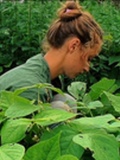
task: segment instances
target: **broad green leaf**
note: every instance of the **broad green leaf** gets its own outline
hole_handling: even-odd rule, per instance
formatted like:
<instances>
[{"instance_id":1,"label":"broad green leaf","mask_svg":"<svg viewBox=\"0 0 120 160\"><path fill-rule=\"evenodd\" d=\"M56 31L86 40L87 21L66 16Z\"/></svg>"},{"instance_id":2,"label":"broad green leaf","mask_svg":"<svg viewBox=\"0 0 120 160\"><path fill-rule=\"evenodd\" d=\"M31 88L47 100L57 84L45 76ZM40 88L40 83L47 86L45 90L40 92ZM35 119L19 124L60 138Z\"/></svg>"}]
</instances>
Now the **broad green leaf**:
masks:
<instances>
[{"instance_id":1,"label":"broad green leaf","mask_svg":"<svg viewBox=\"0 0 120 160\"><path fill-rule=\"evenodd\" d=\"M55 160L80 160L75 157L76 156L69 155L64 155Z\"/></svg>"},{"instance_id":2,"label":"broad green leaf","mask_svg":"<svg viewBox=\"0 0 120 160\"><path fill-rule=\"evenodd\" d=\"M0 125L6 118L3 111L0 111Z\"/></svg>"},{"instance_id":3,"label":"broad green leaf","mask_svg":"<svg viewBox=\"0 0 120 160\"><path fill-rule=\"evenodd\" d=\"M6 145L2 145L0 148L0 160L21 160L24 155L25 149L22 145L16 144L4 144Z\"/></svg>"},{"instance_id":4,"label":"broad green leaf","mask_svg":"<svg viewBox=\"0 0 120 160\"><path fill-rule=\"evenodd\" d=\"M28 149L25 155L24 160L53 160L57 159L60 155L60 146L59 142L60 138L60 133L56 135L50 139L44 141L40 141L40 142L33 146Z\"/></svg>"},{"instance_id":5,"label":"broad green leaf","mask_svg":"<svg viewBox=\"0 0 120 160\"><path fill-rule=\"evenodd\" d=\"M103 92L104 91L108 91L112 93L113 92L117 89L117 85L115 84L115 80L110 80L106 78L103 78L103 79L96 83L91 86L91 91L89 93L90 97L91 95L92 100L96 100Z\"/></svg>"},{"instance_id":6,"label":"broad green leaf","mask_svg":"<svg viewBox=\"0 0 120 160\"><path fill-rule=\"evenodd\" d=\"M6 110L5 115L6 116L10 118L14 118L26 116L40 109L40 107L36 105L31 104L31 100L30 102L29 100L19 96L14 96L14 99L12 104L10 104L9 108Z\"/></svg>"},{"instance_id":7,"label":"broad green leaf","mask_svg":"<svg viewBox=\"0 0 120 160\"><path fill-rule=\"evenodd\" d=\"M87 93L86 93L83 98L82 101L83 103L87 104L91 102L91 98L89 94Z\"/></svg>"},{"instance_id":8,"label":"broad green leaf","mask_svg":"<svg viewBox=\"0 0 120 160\"><path fill-rule=\"evenodd\" d=\"M88 103L87 107L90 109L94 109L103 107L103 104L99 101L95 101Z\"/></svg>"},{"instance_id":9,"label":"broad green leaf","mask_svg":"<svg viewBox=\"0 0 120 160\"><path fill-rule=\"evenodd\" d=\"M115 56L110 56L109 59L109 65L114 64L112 63L120 62L120 56L114 55Z\"/></svg>"},{"instance_id":10,"label":"broad green leaf","mask_svg":"<svg viewBox=\"0 0 120 160\"><path fill-rule=\"evenodd\" d=\"M117 127L118 129L118 126L120 130L120 120L118 120L110 124L111 129L112 128L116 128Z\"/></svg>"},{"instance_id":11,"label":"broad green leaf","mask_svg":"<svg viewBox=\"0 0 120 160\"><path fill-rule=\"evenodd\" d=\"M70 86L68 86L68 91L71 95L77 99L81 98L79 97L81 96L82 98L85 93L86 89L86 83L80 82L72 82Z\"/></svg>"},{"instance_id":12,"label":"broad green leaf","mask_svg":"<svg viewBox=\"0 0 120 160\"><path fill-rule=\"evenodd\" d=\"M120 96L116 96L108 92L104 92L105 96L106 95L110 102L116 112L120 113Z\"/></svg>"},{"instance_id":13,"label":"broad green leaf","mask_svg":"<svg viewBox=\"0 0 120 160\"><path fill-rule=\"evenodd\" d=\"M107 115L92 117L85 117L74 120L69 123L73 128L77 129L82 132L88 131L88 130L92 131L94 129L101 129L114 130L114 128L111 128L110 124L109 123L110 121L114 121L115 119L115 117L109 114Z\"/></svg>"},{"instance_id":14,"label":"broad green leaf","mask_svg":"<svg viewBox=\"0 0 120 160\"><path fill-rule=\"evenodd\" d=\"M75 156L76 157L79 159L81 157L82 157L84 151L83 147L82 147L77 144L73 142L73 137L79 133L78 131L67 125L63 124L64 125L60 125L55 128L54 127L52 131L47 131L42 135L41 140L43 141L47 139L49 139L59 133L61 133L60 138L60 151L61 155L66 155L66 154Z\"/></svg>"},{"instance_id":15,"label":"broad green leaf","mask_svg":"<svg viewBox=\"0 0 120 160\"><path fill-rule=\"evenodd\" d=\"M29 89L34 88L38 88L49 89L61 94L63 94L62 90L60 90L60 89L55 87L48 83L40 83L30 86L23 87L15 90L14 93L16 95L18 95Z\"/></svg>"},{"instance_id":16,"label":"broad green leaf","mask_svg":"<svg viewBox=\"0 0 120 160\"><path fill-rule=\"evenodd\" d=\"M116 137L117 141L120 142L120 131L119 133Z\"/></svg>"},{"instance_id":17,"label":"broad green leaf","mask_svg":"<svg viewBox=\"0 0 120 160\"><path fill-rule=\"evenodd\" d=\"M6 121L1 130L1 138L2 144L9 143L19 142L21 140L25 137L25 133L27 129L31 124L31 122L29 120L25 119L11 119L7 121Z\"/></svg>"},{"instance_id":18,"label":"broad green leaf","mask_svg":"<svg viewBox=\"0 0 120 160\"><path fill-rule=\"evenodd\" d=\"M13 102L14 100L13 92L5 91L1 91L0 94L0 109L5 110L8 108L9 108L9 105L10 107Z\"/></svg>"},{"instance_id":19,"label":"broad green leaf","mask_svg":"<svg viewBox=\"0 0 120 160\"><path fill-rule=\"evenodd\" d=\"M45 126L60 122L65 121L69 119L73 118L77 115L73 113L71 113L60 109L56 109L48 108L45 110L45 109L43 110L35 116L34 115L33 121L38 124L42 126Z\"/></svg>"},{"instance_id":20,"label":"broad green leaf","mask_svg":"<svg viewBox=\"0 0 120 160\"><path fill-rule=\"evenodd\" d=\"M86 149L88 149L89 148L93 154L92 156L96 159L94 160L118 160L120 159L119 152L119 145L114 136L113 135L97 133L87 133L85 134L80 134L74 137L73 140L73 141Z\"/></svg>"}]
</instances>

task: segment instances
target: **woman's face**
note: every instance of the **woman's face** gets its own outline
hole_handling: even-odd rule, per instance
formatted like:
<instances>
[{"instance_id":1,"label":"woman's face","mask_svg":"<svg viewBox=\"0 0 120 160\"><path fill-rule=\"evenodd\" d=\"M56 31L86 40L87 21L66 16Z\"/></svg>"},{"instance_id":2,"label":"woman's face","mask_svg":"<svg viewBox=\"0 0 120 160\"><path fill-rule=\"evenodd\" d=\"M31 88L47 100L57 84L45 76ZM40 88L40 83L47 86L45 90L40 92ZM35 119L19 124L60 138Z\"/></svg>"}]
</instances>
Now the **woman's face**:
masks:
<instances>
[{"instance_id":1,"label":"woman's face","mask_svg":"<svg viewBox=\"0 0 120 160\"><path fill-rule=\"evenodd\" d=\"M64 74L70 78L72 78L70 79L74 78L80 74L86 72L88 72L90 68L90 62L94 57L98 55L101 49L101 45L100 44L96 44L93 48L84 48L84 50L80 49L80 47L78 47L78 49L72 54L71 54L67 60L64 70Z\"/></svg>"}]
</instances>

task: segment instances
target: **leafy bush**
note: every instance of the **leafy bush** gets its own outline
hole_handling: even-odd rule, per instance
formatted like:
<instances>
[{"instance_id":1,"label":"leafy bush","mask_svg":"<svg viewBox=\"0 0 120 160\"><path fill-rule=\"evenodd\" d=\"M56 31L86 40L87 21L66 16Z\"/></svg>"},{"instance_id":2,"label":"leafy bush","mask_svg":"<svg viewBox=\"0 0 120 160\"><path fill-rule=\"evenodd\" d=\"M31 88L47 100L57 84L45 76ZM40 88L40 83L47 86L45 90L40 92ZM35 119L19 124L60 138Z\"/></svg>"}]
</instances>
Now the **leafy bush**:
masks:
<instances>
[{"instance_id":1,"label":"leafy bush","mask_svg":"<svg viewBox=\"0 0 120 160\"><path fill-rule=\"evenodd\" d=\"M37 54L42 51L40 44L41 44L43 40L50 21L54 15L54 13L59 3L57 1L53 3L49 2L48 3L44 3L32 1L28 1L27 3L23 3L21 4L17 2L15 3L9 2L1 3L0 6L0 22L1 20L0 29L0 73L4 72L9 69L26 61L26 59L27 59L33 55Z\"/></svg>"},{"instance_id":2,"label":"leafy bush","mask_svg":"<svg viewBox=\"0 0 120 160\"><path fill-rule=\"evenodd\" d=\"M20 93L25 91L26 88L19 89L13 92L1 91L0 96L0 124L1 128L0 133L1 138L0 155L0 159L5 160L36 160L40 159L49 160L79 160L77 159L84 160L104 160L102 159L111 160L120 160L119 148L120 150L120 122L119 118L120 110L120 95L115 94L120 87L116 84L115 80L110 80L105 78L90 87L90 91L88 93L86 90L86 84L82 82L73 82L68 88L69 93L76 98L76 106L78 109L78 114L74 114L63 110L56 109L52 109L49 103L39 103L35 105L34 102L19 96ZM63 92L56 88L55 88L48 84L37 84L35 87L51 89L63 95Z\"/></svg>"}]
</instances>

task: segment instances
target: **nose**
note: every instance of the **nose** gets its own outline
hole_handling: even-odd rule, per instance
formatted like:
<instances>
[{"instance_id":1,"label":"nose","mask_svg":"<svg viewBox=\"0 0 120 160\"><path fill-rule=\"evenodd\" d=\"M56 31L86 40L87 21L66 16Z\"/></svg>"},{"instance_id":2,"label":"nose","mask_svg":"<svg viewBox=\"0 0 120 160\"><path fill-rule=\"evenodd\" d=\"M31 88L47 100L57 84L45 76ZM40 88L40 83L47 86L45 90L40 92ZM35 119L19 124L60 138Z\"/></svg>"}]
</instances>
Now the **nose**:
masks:
<instances>
[{"instance_id":1,"label":"nose","mask_svg":"<svg viewBox=\"0 0 120 160\"><path fill-rule=\"evenodd\" d=\"M84 72L89 72L90 68L90 64L88 62L84 68Z\"/></svg>"},{"instance_id":2,"label":"nose","mask_svg":"<svg viewBox=\"0 0 120 160\"><path fill-rule=\"evenodd\" d=\"M89 68L84 68L84 72L89 72Z\"/></svg>"}]
</instances>

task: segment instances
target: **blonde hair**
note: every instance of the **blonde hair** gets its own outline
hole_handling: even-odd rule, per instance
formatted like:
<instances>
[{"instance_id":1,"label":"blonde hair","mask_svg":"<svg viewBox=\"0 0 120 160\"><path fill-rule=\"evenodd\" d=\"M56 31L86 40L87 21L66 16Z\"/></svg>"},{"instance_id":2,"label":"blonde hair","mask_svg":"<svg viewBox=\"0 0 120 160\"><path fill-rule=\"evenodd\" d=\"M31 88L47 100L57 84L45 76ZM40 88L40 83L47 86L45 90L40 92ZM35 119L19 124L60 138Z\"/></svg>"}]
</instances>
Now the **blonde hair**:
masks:
<instances>
[{"instance_id":1,"label":"blonde hair","mask_svg":"<svg viewBox=\"0 0 120 160\"><path fill-rule=\"evenodd\" d=\"M81 7L77 0L77 2L76 2L72 0L67 0L58 11L57 18L51 25L46 35L47 43L48 43L50 47L60 48L68 38L74 36L78 37L83 45L84 45L89 42L91 47L95 45L93 44L99 43L100 39L102 41L103 38L102 37L103 33L102 30L99 25L92 16L91 14L83 10L82 5Z\"/></svg>"}]
</instances>

